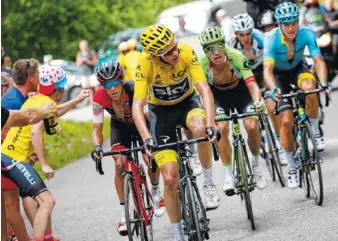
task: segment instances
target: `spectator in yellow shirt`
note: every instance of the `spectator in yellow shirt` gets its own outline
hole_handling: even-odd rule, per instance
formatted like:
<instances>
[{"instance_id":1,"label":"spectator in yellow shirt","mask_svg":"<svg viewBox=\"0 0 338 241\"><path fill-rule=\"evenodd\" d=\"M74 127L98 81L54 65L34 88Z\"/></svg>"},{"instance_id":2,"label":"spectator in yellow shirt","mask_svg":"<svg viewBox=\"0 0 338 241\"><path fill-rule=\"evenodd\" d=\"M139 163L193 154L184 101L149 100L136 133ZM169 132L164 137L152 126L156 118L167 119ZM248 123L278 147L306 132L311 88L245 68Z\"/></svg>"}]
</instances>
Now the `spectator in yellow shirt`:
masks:
<instances>
[{"instance_id":1,"label":"spectator in yellow shirt","mask_svg":"<svg viewBox=\"0 0 338 241\"><path fill-rule=\"evenodd\" d=\"M139 57L141 54L138 50L137 52L137 47L138 43L136 39L129 39L127 42L127 44L129 51L125 56L124 58L124 62L122 64L126 72L124 76L124 80L133 80L135 75L137 65L137 61Z\"/></svg>"}]
</instances>

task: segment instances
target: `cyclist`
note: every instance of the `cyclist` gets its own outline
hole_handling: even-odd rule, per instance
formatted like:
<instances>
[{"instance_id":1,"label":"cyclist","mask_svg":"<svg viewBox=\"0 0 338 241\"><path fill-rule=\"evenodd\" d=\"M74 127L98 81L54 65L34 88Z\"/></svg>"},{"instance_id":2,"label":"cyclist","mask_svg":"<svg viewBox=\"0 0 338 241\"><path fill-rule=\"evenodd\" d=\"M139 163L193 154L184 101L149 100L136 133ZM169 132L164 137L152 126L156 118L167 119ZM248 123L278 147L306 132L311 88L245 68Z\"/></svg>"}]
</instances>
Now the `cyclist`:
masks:
<instances>
[{"instance_id":1,"label":"cyclist","mask_svg":"<svg viewBox=\"0 0 338 241\"><path fill-rule=\"evenodd\" d=\"M231 106L235 106L239 113L250 112L256 110L261 112L264 108L264 104L261 100L261 93L251 69L250 69L247 58L238 50L231 47L225 46L224 40L225 38L223 31L218 27L208 27L201 32L199 39L204 51L207 56L201 59L210 87L215 99L216 114L229 114ZM248 143L253 156L252 162L253 170L258 188L263 189L266 185L266 181L259 162L261 137L258 126L258 122L257 118L246 118L243 122L248 134ZM228 138L229 128L228 122L218 122L217 124L222 133L222 137L218 145L225 172L225 180L223 190L226 194L230 196L234 194L235 182L232 171L231 160L231 146Z\"/></svg>"},{"instance_id":2,"label":"cyclist","mask_svg":"<svg viewBox=\"0 0 338 241\"><path fill-rule=\"evenodd\" d=\"M159 24L147 27L141 34L140 42L144 51L139 59L135 77L135 90L133 108L133 114L137 128L143 140L146 147L155 143L162 144L176 141L175 128L177 123L190 130L194 138L205 136L208 129L210 141L214 141L218 132L215 126L215 114L213 98L196 54L190 46L185 44L178 44L174 34L167 26ZM181 223L180 206L178 194L178 169L176 153L173 149L167 149L154 153L155 160L163 176L164 182L164 198L168 215L172 226L174 240L184 240ZM220 199L217 194L215 185L212 179L212 149L210 143L203 142L198 144L198 154L203 168L204 178L204 187L207 209L216 209L220 204ZM143 106L147 100L149 108L151 136L148 130L143 113ZM201 106L200 99L194 92L194 83L204 103L205 111Z\"/></svg>"},{"instance_id":3,"label":"cyclist","mask_svg":"<svg viewBox=\"0 0 338 241\"><path fill-rule=\"evenodd\" d=\"M96 69L96 75L97 79L103 86L95 93L93 105L93 132L92 137L95 148L92 152L95 161L103 154L102 146L103 142L103 137L102 133L104 118L104 109L111 115L111 128L110 139L112 151L125 149L131 147L131 135L138 136L137 130L135 126L132 114L132 107L134 91L134 81L121 81L124 76L124 70L119 62L110 61L104 62ZM113 158L115 162L115 186L120 202L121 211L122 215L117 230L122 235L127 235L127 229L125 217L124 196L124 186L123 165L127 160L127 156L114 155ZM158 217L163 216L165 211L164 204L159 187L159 171L153 173L149 167L148 172L152 185L152 194L155 210L155 215ZM147 155L143 155L145 161L149 166L149 162ZM149 116L146 106L145 107L145 116Z\"/></svg>"},{"instance_id":4,"label":"cyclist","mask_svg":"<svg viewBox=\"0 0 338 241\"><path fill-rule=\"evenodd\" d=\"M323 86L327 88L327 69L324 61L321 56L320 50L317 45L315 33L310 29L298 24L299 14L299 7L295 4L288 1L277 6L275 13L275 17L278 23L279 27L266 34L264 44L264 74L265 82L271 90L271 96L275 101L279 101L281 125L280 132L282 143L284 148L289 169L288 184L288 188L297 188L299 185L299 174L293 156L294 149L292 128L293 126L293 114L289 101L280 99L280 93L286 93L291 90L289 84L292 83L306 91L316 89L316 79L306 68L303 64L303 53L306 46L309 48L310 54L313 59L318 77ZM317 95L309 95L306 99L306 113L309 119L318 150L322 151L325 147L324 139L320 135L318 124L318 99Z\"/></svg>"},{"instance_id":5,"label":"cyclist","mask_svg":"<svg viewBox=\"0 0 338 241\"><path fill-rule=\"evenodd\" d=\"M259 23L259 27L262 28L264 33L268 32L277 27L277 24L274 18L274 12L270 10L266 10L262 15L260 20Z\"/></svg>"},{"instance_id":6,"label":"cyclist","mask_svg":"<svg viewBox=\"0 0 338 241\"><path fill-rule=\"evenodd\" d=\"M27 160L35 151L40 161L42 170L46 175L47 179L54 177L55 172L48 164L44 147L44 141L43 134L45 129L42 121L34 125L30 125L23 127L11 128L8 134L2 145L2 152L1 156L2 164L2 174L11 180L30 197L34 198L38 205L33 225L33 240L38 241L45 240L45 233L54 204L54 199L43 181ZM21 109L39 108L46 103L52 101L54 105L61 100L64 87L67 82L67 78L64 72L61 68L50 67L47 69L43 68L40 72L39 83L39 92L41 93L30 98L22 105ZM68 104L66 108L58 108L58 117L66 112L70 106ZM52 129L46 128L47 133ZM88 97L88 92L85 97ZM84 99L83 97L79 102Z\"/></svg>"}]
</instances>

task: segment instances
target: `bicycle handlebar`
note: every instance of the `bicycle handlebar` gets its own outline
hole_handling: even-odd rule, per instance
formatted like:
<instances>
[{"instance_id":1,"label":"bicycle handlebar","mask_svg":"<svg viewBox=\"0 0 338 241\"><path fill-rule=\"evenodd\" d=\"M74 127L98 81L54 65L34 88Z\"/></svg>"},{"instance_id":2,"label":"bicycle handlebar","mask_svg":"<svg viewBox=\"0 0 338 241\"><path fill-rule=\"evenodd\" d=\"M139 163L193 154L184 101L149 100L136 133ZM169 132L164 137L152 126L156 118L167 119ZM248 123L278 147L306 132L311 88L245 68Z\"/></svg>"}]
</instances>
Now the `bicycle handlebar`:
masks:
<instances>
[{"instance_id":1,"label":"bicycle handlebar","mask_svg":"<svg viewBox=\"0 0 338 241\"><path fill-rule=\"evenodd\" d=\"M247 112L249 113L236 114L238 113L233 113L228 117L216 117L216 122L225 121L227 121L237 119L243 119L248 117L259 116L259 113L255 112Z\"/></svg>"}]
</instances>

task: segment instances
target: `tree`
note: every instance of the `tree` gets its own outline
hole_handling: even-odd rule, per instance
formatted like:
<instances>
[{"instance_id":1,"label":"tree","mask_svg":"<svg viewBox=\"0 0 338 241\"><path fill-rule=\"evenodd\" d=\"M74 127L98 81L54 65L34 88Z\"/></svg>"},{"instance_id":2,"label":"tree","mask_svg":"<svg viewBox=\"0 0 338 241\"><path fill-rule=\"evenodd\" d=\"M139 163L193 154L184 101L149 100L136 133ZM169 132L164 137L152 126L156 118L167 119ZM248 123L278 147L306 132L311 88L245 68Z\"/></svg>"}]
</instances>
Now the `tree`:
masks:
<instances>
[{"instance_id":1,"label":"tree","mask_svg":"<svg viewBox=\"0 0 338 241\"><path fill-rule=\"evenodd\" d=\"M1 19L2 31L2 45L7 53L11 55L12 59L25 58L33 57L42 60L43 55L48 54L52 54L54 58L60 58L68 60L74 60L78 47L78 42L82 39L88 40L91 48L97 49L108 36L122 29L145 26L154 23L159 13L169 7L186 1L182 0L142 0L51 0L47 1L43 0L17 0L15 1L2 1L2 15Z\"/></svg>"}]
</instances>

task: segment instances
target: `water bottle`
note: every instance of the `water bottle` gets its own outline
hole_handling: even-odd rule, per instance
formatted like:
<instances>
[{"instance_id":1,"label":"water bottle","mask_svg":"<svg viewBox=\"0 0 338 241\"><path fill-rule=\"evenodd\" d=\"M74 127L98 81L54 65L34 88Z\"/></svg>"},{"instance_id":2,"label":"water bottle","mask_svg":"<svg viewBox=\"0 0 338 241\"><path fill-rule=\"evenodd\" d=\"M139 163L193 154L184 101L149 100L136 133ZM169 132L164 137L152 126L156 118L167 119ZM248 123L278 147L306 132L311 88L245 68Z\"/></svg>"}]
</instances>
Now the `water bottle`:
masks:
<instances>
[{"instance_id":1,"label":"water bottle","mask_svg":"<svg viewBox=\"0 0 338 241\"><path fill-rule=\"evenodd\" d=\"M47 134L50 135L59 134L61 131L61 127L57 121L58 120L54 117L50 117L52 118L44 119L44 126Z\"/></svg>"},{"instance_id":2,"label":"water bottle","mask_svg":"<svg viewBox=\"0 0 338 241\"><path fill-rule=\"evenodd\" d=\"M304 108L298 108L298 113L299 117L301 120L305 120L306 118L304 111Z\"/></svg>"}]
</instances>

